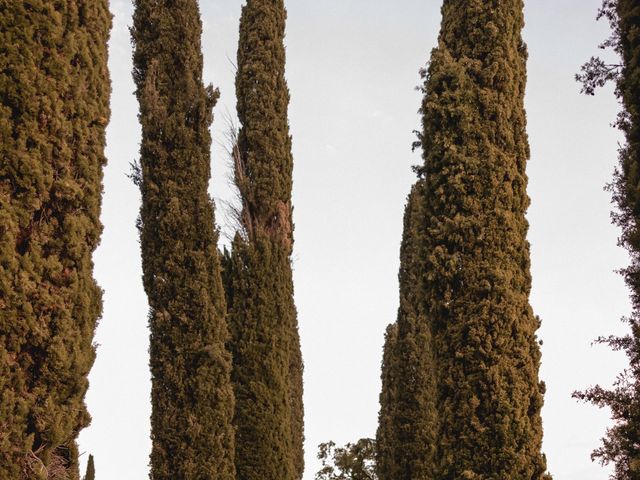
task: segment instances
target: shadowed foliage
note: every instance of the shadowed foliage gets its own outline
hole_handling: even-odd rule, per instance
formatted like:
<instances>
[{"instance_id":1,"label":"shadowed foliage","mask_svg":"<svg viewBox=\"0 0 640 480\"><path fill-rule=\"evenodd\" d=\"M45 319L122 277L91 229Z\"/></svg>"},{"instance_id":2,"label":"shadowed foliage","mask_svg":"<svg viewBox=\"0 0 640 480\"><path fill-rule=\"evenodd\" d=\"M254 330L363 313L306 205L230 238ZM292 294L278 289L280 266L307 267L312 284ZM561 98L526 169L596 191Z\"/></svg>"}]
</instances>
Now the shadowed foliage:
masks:
<instances>
[{"instance_id":1,"label":"shadowed foliage","mask_svg":"<svg viewBox=\"0 0 640 480\"><path fill-rule=\"evenodd\" d=\"M107 0L33 0L28 2L0 1L0 225L0 477L4 480L62 478L74 480L79 478L76 440L79 433L91 421L83 400L88 386L87 376L95 359L94 333L102 308L101 291L94 280L92 256L101 235L100 213L106 125L109 118L110 83L107 68L107 44L111 23Z\"/></svg>"},{"instance_id":2,"label":"shadowed foliage","mask_svg":"<svg viewBox=\"0 0 640 480\"><path fill-rule=\"evenodd\" d=\"M395 480L433 478L437 416L435 408L435 375L432 342L431 326L424 313L424 220L424 196L423 181L418 181L409 195L405 212L403 239L401 244L399 281L400 287L400 303L396 325L387 331L387 345L383 362L383 388L381 396L381 409L378 436L378 473L381 479Z\"/></svg>"},{"instance_id":3,"label":"shadowed foliage","mask_svg":"<svg viewBox=\"0 0 640 480\"><path fill-rule=\"evenodd\" d=\"M573 394L577 398L591 402L600 407L610 407L614 424L607 432L601 447L593 452L592 459L598 460L604 465L613 464L615 468L611 478L615 480L634 480L640 477L640 28L640 0L605 0L597 18L607 18L612 28L612 35L600 47L612 49L620 58L621 64L608 64L594 56L583 68L577 78L583 85L583 93L593 94L597 88L614 81L616 94L623 107L615 124L624 134L626 142L619 150L619 164L615 172L611 189L614 201L618 208L613 215L614 222L623 230L619 243L628 250L632 263L621 272L630 290L633 310L631 316L625 320L630 324L630 333L622 337L599 338L597 342L607 344L615 350L625 351L630 363L629 368L617 378L612 389L605 389L599 386Z\"/></svg>"},{"instance_id":4,"label":"shadowed foliage","mask_svg":"<svg viewBox=\"0 0 640 480\"><path fill-rule=\"evenodd\" d=\"M235 478L233 417L234 401L230 378L231 358L225 346L228 339L225 302L217 246L218 234L214 221L214 206L207 192L210 176L210 126L218 92L202 83L201 23L197 0L136 0L132 36L135 47L133 76L137 87L142 133L139 171L134 175L143 195L139 221L145 289L149 299L150 361L152 379L151 456L151 478L155 480L230 480Z\"/></svg>"},{"instance_id":5,"label":"shadowed foliage","mask_svg":"<svg viewBox=\"0 0 640 480\"><path fill-rule=\"evenodd\" d=\"M285 79L285 60L284 37L286 14L283 0L248 0L241 14L236 84L238 117L241 125L234 154L235 180L241 199L240 230L234 240L231 253L225 256L225 272L232 338L234 392L236 396L236 464L238 478L244 480L296 480L301 478L304 466L303 457L302 361L293 291L291 260L293 233L291 195L293 164L287 114L289 95Z\"/></svg>"},{"instance_id":6,"label":"shadowed foliage","mask_svg":"<svg viewBox=\"0 0 640 480\"><path fill-rule=\"evenodd\" d=\"M397 380L397 369L396 358L398 334L397 322L388 326L385 335L382 365L380 403L380 407L376 437L376 446L375 459L377 476L381 479L397 479L397 466L396 429L397 391L399 384Z\"/></svg>"}]
</instances>

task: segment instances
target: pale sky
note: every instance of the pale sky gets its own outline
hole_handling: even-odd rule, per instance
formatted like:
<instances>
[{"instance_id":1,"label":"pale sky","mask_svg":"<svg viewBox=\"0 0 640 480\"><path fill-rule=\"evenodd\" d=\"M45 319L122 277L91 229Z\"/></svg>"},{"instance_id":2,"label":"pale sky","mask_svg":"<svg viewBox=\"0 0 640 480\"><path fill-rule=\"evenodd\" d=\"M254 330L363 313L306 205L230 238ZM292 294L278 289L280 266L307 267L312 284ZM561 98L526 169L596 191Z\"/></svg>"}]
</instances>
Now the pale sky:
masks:
<instances>
[{"instance_id":1,"label":"pale sky","mask_svg":"<svg viewBox=\"0 0 640 480\"><path fill-rule=\"evenodd\" d=\"M305 368L306 480L312 480L317 469L317 444L332 439L340 444L376 435L380 368L384 329L395 320L398 301L397 268L405 198L414 179L410 166L421 162L419 152L411 153L412 131L419 127L419 69L425 64L439 32L441 0L288 0L287 75L291 96L290 118L295 164L293 193L295 230L294 278ZM573 77L609 32L605 22L594 22L600 0L525 0L527 25L524 35L530 50L527 106L532 158L528 166L533 279L532 306L542 318L543 361L541 376L547 384L544 449L555 480L605 480L609 472L588 459L609 423L608 412L573 401L571 391L597 383L609 385L625 365L625 356L591 344L595 337L626 331L619 319L630 311L627 289L614 270L627 265L627 254L616 246L618 229L610 225L610 194L602 190L613 172L620 134L610 126L619 110L610 87L593 97L581 96ZM110 0L114 19L110 55L113 90L103 210L104 235L95 256L97 278L104 291L104 314L95 338L99 348L86 401L94 421L80 436L81 451L94 454L99 480L138 480L148 477L150 396L148 361L147 301L142 286L138 236L135 226L140 200L138 190L127 177L130 162L137 158L140 135L131 71L130 27L132 10L131 0ZM241 0L201 0L206 81L220 87L223 96L215 110L211 195L218 201L217 222L225 230L224 202L229 200L228 167L223 147L225 130L235 115L234 68Z\"/></svg>"}]
</instances>

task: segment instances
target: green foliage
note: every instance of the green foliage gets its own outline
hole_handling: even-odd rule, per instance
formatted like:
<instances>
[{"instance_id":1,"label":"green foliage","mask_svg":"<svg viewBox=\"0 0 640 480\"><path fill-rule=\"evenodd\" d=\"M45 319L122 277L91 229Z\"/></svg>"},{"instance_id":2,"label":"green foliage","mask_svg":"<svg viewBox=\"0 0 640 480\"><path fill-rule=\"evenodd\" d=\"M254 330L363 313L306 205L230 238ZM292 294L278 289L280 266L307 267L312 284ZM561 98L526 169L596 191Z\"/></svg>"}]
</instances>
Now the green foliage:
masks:
<instances>
[{"instance_id":1,"label":"green foliage","mask_svg":"<svg viewBox=\"0 0 640 480\"><path fill-rule=\"evenodd\" d=\"M613 49L621 59L621 65L608 65L597 58L592 58L584 67L577 79L583 83L583 92L593 94L596 88L610 81L615 82L617 96L623 106L616 125L625 134L626 144L619 149L619 165L616 170L611 188L618 210L614 215L614 221L623 230L620 242L630 253L631 263L622 273L630 289L633 309L631 317L626 320L632 328L628 336L601 338L597 342L607 344L615 350L623 350L629 358L630 368L617 378L612 389L605 389L599 386L573 394L576 398L591 402L600 407L609 407L615 425L608 430L601 447L593 452L592 459L600 461L603 465L614 464L615 470L611 478L615 480L634 480L640 477L640 231L640 96L640 32L637 27L640 22L640 3L636 0L605 0L598 16L608 18L612 28L612 35L601 47Z\"/></svg>"},{"instance_id":2,"label":"green foliage","mask_svg":"<svg viewBox=\"0 0 640 480\"><path fill-rule=\"evenodd\" d=\"M380 407L376 440L376 474L382 480L389 480L398 478L397 458L400 453L396 447L397 443L396 420L398 390L400 386L397 378L398 374L397 355L398 328L396 323L389 325L386 330L381 375L382 384L380 398ZM324 443L321 447L327 447Z\"/></svg>"},{"instance_id":3,"label":"green foliage","mask_svg":"<svg viewBox=\"0 0 640 480\"><path fill-rule=\"evenodd\" d=\"M285 245L291 246L292 231L291 210L292 173L293 163L287 114L289 101L289 93L285 78L285 57L284 38L286 13L283 0L248 0L242 11L238 49L236 87L238 116L241 126L238 141L239 158L236 167L236 182L242 197L245 217L243 223L250 237L261 232L273 236L279 235Z\"/></svg>"},{"instance_id":4,"label":"green foliage","mask_svg":"<svg viewBox=\"0 0 640 480\"><path fill-rule=\"evenodd\" d=\"M86 473L84 477L84 480L95 480L95 470L94 459L93 455L89 455L89 457L87 465Z\"/></svg>"},{"instance_id":5,"label":"green foliage","mask_svg":"<svg viewBox=\"0 0 640 480\"><path fill-rule=\"evenodd\" d=\"M291 272L288 261L288 256L281 244L261 236L248 244L238 236L233 244L233 253L225 260L225 269L228 273L227 288L234 368L232 376L236 401L235 423L236 429L236 465L238 478L249 480L258 479L295 479L292 446L292 410L290 402L290 374L291 328L293 309Z\"/></svg>"},{"instance_id":6,"label":"green foliage","mask_svg":"<svg viewBox=\"0 0 640 480\"><path fill-rule=\"evenodd\" d=\"M422 134L425 219L425 315L431 323L436 366L438 433L434 478L443 479L541 479L547 466L541 451L542 431L540 412L545 387L538 379L540 352L536 334L540 322L528 304L531 284L529 250L525 213L528 206L526 165L529 155L524 106L527 51L520 34L524 23L522 0L508 0L497 3L468 0L445 0L439 44L425 73Z\"/></svg>"},{"instance_id":7,"label":"green foliage","mask_svg":"<svg viewBox=\"0 0 640 480\"><path fill-rule=\"evenodd\" d=\"M92 255L99 242L102 227L99 220L102 188L102 170L104 165L105 127L108 121L110 86L107 68L107 44L111 23L107 0L33 0L28 2L0 2L0 159L0 330L0 478L7 480L57 478L79 479L76 437L91 420L83 401L88 385L87 377L95 358L93 340L95 328L101 313L101 291L92 277Z\"/></svg>"},{"instance_id":8,"label":"green foliage","mask_svg":"<svg viewBox=\"0 0 640 480\"><path fill-rule=\"evenodd\" d=\"M378 474L382 480L419 479L432 478L433 474L437 425L435 371L433 352L431 326L425 315L423 302L424 298L424 260L425 256L423 235L424 227L424 184L420 180L412 189L408 199L405 214L403 239L401 244L399 281L400 287L400 303L396 326L387 330L387 342L383 363L383 388L381 396L380 428L378 432Z\"/></svg>"},{"instance_id":9,"label":"green foliage","mask_svg":"<svg viewBox=\"0 0 640 480\"><path fill-rule=\"evenodd\" d=\"M155 479L231 480L235 477L233 416L234 404L231 380L231 358L226 346L228 331L225 319L226 310L217 245L218 233L215 226L213 204L207 192L210 176L210 126L218 92L202 84L201 24L197 0L158 1L154 0L136 0L132 33L134 45L134 76L140 108L142 135L138 181L142 195L140 226L145 290L149 298L150 360L152 379L152 434L151 477Z\"/></svg>"},{"instance_id":10,"label":"green foliage","mask_svg":"<svg viewBox=\"0 0 640 480\"><path fill-rule=\"evenodd\" d=\"M599 57L592 57L589 61L582 66L580 73L575 76L576 80L582 84L582 93L589 95L594 95L596 90L610 82L616 82L621 79L622 68L622 64L611 64L606 62ZM608 20L612 30L612 35L598 46L602 49L612 48L617 54L622 55L621 33L617 9L618 0L604 0L597 16L597 20L604 18Z\"/></svg>"},{"instance_id":11,"label":"green foliage","mask_svg":"<svg viewBox=\"0 0 640 480\"><path fill-rule=\"evenodd\" d=\"M520 34L524 23L522 0L483 2L472 0L444 0L439 43L424 74L423 127L418 143L423 149L424 164L418 171L420 178L408 201L400 269L401 297L394 359L385 361L396 369L395 408L383 407L392 412L393 449L381 444L380 471L382 480L415 479L423 480L488 479L539 480L546 477L546 461L541 452L542 426L540 415L545 385L538 380L540 353L536 332L540 325L529 304L531 280L526 214L528 208L526 165L529 156L524 102L527 51ZM395 473L386 473L389 464ZM391 451L391 462L384 457Z\"/></svg>"},{"instance_id":12,"label":"green foliage","mask_svg":"<svg viewBox=\"0 0 640 480\"><path fill-rule=\"evenodd\" d=\"M241 229L233 243L232 252L225 255L225 277L233 358L233 379L236 398L236 465L238 477L244 480L295 480L303 477L303 445L302 366L290 259L293 241L291 193L293 164L287 115L289 95L285 79L285 60L284 37L286 15L283 0L249 0L242 10L238 51L238 69L236 81L238 115L241 125L237 145L234 149L235 179L242 202L240 215Z\"/></svg>"},{"instance_id":13,"label":"green foliage","mask_svg":"<svg viewBox=\"0 0 640 480\"><path fill-rule=\"evenodd\" d=\"M376 441L372 439L360 439L354 444L350 443L343 447L336 448L335 442L330 442L319 445L318 459L322 461L322 467L315 477L316 480L377 480L376 467Z\"/></svg>"},{"instance_id":14,"label":"green foliage","mask_svg":"<svg viewBox=\"0 0 640 480\"><path fill-rule=\"evenodd\" d=\"M610 408L614 425L608 429L602 445L593 452L591 456L592 460L598 460L603 465L613 464L615 468L610 478L614 480L636 480L640 475L640 449L638 440L640 436L640 372L640 323L637 318L630 319L631 333L623 337L598 338L598 343L606 344L616 351L625 351L630 361L630 368L617 378L612 389L605 389L600 386L593 387L583 392L574 392L574 398L589 402L601 408Z\"/></svg>"}]
</instances>

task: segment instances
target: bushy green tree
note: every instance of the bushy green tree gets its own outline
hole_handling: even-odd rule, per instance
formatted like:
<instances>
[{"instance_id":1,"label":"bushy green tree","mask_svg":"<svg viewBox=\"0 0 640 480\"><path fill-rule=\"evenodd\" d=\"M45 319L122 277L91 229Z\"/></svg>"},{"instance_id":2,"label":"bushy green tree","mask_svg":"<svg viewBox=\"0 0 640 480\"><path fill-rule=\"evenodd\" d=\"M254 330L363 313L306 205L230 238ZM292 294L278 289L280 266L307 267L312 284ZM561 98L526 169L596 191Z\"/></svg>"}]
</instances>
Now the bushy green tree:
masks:
<instances>
[{"instance_id":1,"label":"bushy green tree","mask_svg":"<svg viewBox=\"0 0 640 480\"><path fill-rule=\"evenodd\" d=\"M218 234L214 221L214 206L207 192L210 176L210 126L218 92L202 83L201 23L197 0L136 0L132 33L134 45L134 76L140 108L142 135L139 170L135 175L142 194L140 226L145 290L149 298L150 360L152 379L152 433L151 476L154 480L205 479L229 480L235 478L233 416L234 402L230 378L231 357L225 346L228 339L225 302L217 246Z\"/></svg>"},{"instance_id":2,"label":"bushy green tree","mask_svg":"<svg viewBox=\"0 0 640 480\"><path fill-rule=\"evenodd\" d=\"M597 341L610 345L615 350L622 350L628 355L630 367L617 378L612 389L607 389L597 386L582 392L575 392L574 397L611 409L614 424L607 432L601 447L593 452L592 459L598 460L604 465L613 464L615 468L611 478L617 480L634 480L640 478L640 28L640 0L605 0L597 18L608 18L612 29L612 36L600 46L613 49L620 59L621 64L609 64L594 56L583 68L577 79L583 83L583 93L594 94L597 88L611 81L616 85L616 95L623 107L617 121L617 127L625 134L626 143L619 149L619 162L611 188L618 209L614 216L614 221L622 230L620 242L629 252L632 262L622 273L630 290L633 310L627 321L630 326L630 333L621 337L602 338Z\"/></svg>"},{"instance_id":3,"label":"bushy green tree","mask_svg":"<svg viewBox=\"0 0 640 480\"><path fill-rule=\"evenodd\" d=\"M342 447L336 447L336 444L332 441L319 445L319 452L317 456L322 463L322 468L316 473L315 480L377 480L378 478L376 471L376 440L366 438L358 440L355 444L350 443Z\"/></svg>"},{"instance_id":4,"label":"bushy green tree","mask_svg":"<svg viewBox=\"0 0 640 480\"><path fill-rule=\"evenodd\" d=\"M527 51L521 36L524 20L522 0L480 2L476 0L444 0L439 43L424 74L423 129L420 137L425 161L420 173L424 181L425 316L431 324L436 367L438 431L434 479L541 479L547 465L541 452L542 426L540 414L545 386L539 381L540 351L536 333L540 323L528 303L531 284L529 244L526 239L528 225L525 215L528 206L526 166L529 154L524 105Z\"/></svg>"},{"instance_id":5,"label":"bushy green tree","mask_svg":"<svg viewBox=\"0 0 640 480\"><path fill-rule=\"evenodd\" d=\"M99 242L101 232L100 213L106 125L109 117L110 84L107 67L107 44L111 23L107 0L0 1L0 222L0 476L3 480L59 478L79 479L76 436L91 421L83 400L89 383L87 377L96 356L93 341L96 324L101 314L101 291L92 277L92 255Z\"/></svg>"},{"instance_id":6,"label":"bushy green tree","mask_svg":"<svg viewBox=\"0 0 640 480\"><path fill-rule=\"evenodd\" d=\"M303 455L302 361L293 293L291 262L293 231L291 197L293 164L287 112L289 95L285 79L285 59L284 38L286 13L283 0L248 0L241 14L236 85L238 115L241 126L234 154L235 178L242 204L239 216L241 225L225 262L227 292L232 336L233 378L236 401L236 463L238 478L245 480L295 480L301 478L304 466Z\"/></svg>"}]
</instances>

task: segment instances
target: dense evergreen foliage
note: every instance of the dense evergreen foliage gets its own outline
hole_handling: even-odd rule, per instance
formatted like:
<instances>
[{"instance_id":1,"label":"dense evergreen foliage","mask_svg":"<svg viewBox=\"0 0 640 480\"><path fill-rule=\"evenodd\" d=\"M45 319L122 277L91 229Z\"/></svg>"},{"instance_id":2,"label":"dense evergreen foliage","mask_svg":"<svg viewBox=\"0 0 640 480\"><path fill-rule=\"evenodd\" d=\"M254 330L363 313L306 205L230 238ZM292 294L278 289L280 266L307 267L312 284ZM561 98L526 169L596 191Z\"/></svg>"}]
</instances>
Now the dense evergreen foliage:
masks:
<instances>
[{"instance_id":1,"label":"dense evergreen foliage","mask_svg":"<svg viewBox=\"0 0 640 480\"><path fill-rule=\"evenodd\" d=\"M86 473L84 477L84 480L95 480L95 470L94 459L93 455L89 455L89 457L87 465Z\"/></svg>"},{"instance_id":2,"label":"dense evergreen foliage","mask_svg":"<svg viewBox=\"0 0 640 480\"><path fill-rule=\"evenodd\" d=\"M520 36L524 21L522 0L480 2L473 0L444 0L439 43L424 74L423 126L419 144L423 149L424 165L418 170L421 178L408 201L401 261L401 296L395 356L398 384L393 415L395 451L391 464L396 474L387 475L384 453L380 453L382 479L540 479L545 477L546 463L541 451L542 429L540 414L545 386L538 379L540 352L536 332L540 324L529 305L530 265L525 214L528 205L526 167L529 151L523 102L526 82L526 48Z\"/></svg>"},{"instance_id":3,"label":"dense evergreen foliage","mask_svg":"<svg viewBox=\"0 0 640 480\"><path fill-rule=\"evenodd\" d=\"M425 219L425 315L431 324L436 365L438 432L434 477L440 479L480 478L541 479L547 467L541 451L542 429L540 414L545 386L538 380L540 353L536 332L540 324L529 304L531 280L525 213L528 206L526 165L529 155L524 106L527 51L520 34L524 24L522 0L480 2L473 0L445 0L440 38L425 75L422 134Z\"/></svg>"},{"instance_id":4,"label":"dense evergreen foliage","mask_svg":"<svg viewBox=\"0 0 640 480\"><path fill-rule=\"evenodd\" d=\"M283 0L248 0L241 14L236 84L238 117L241 125L237 145L234 150L235 178L242 202L240 217L241 228L225 261L227 293L232 337L233 379L236 398L236 464L238 478L244 480L294 480L302 478L303 458L302 363L293 293L291 262L293 233L291 195L293 166L288 121L289 94L285 79L285 60L284 37L286 14Z\"/></svg>"},{"instance_id":5,"label":"dense evergreen foliage","mask_svg":"<svg viewBox=\"0 0 640 480\"><path fill-rule=\"evenodd\" d=\"M378 478L376 471L376 440L365 438L359 440L355 443L350 443L342 447L337 447L332 441L319 445L318 459L322 462L322 468L316 473L315 480L377 480Z\"/></svg>"},{"instance_id":6,"label":"dense evergreen foliage","mask_svg":"<svg viewBox=\"0 0 640 480\"><path fill-rule=\"evenodd\" d=\"M403 239L401 244L399 281L400 287L400 298L395 341L392 349L383 363L391 366L391 378L383 379L381 426L387 421L391 424L379 433L379 474L381 479L395 480L432 478L434 469L435 437L437 430L437 416L435 408L435 373L432 343L431 325L425 317L424 304L424 221L424 193L423 182L419 181L412 189L408 199L405 214ZM392 403L390 415L383 419L385 403ZM385 402L384 395L394 395ZM385 441L384 437L389 435L393 438ZM390 384L385 388L385 380Z\"/></svg>"},{"instance_id":7,"label":"dense evergreen foliage","mask_svg":"<svg viewBox=\"0 0 640 480\"><path fill-rule=\"evenodd\" d=\"M376 447L375 459L377 476L382 480L397 478L397 460L395 414L397 407L397 390L399 386L397 379L396 351L398 327L396 322L388 326L385 335L381 377L382 385L379 399L380 407L376 437Z\"/></svg>"},{"instance_id":8,"label":"dense evergreen foliage","mask_svg":"<svg viewBox=\"0 0 640 480\"><path fill-rule=\"evenodd\" d=\"M576 392L576 397L611 409L614 425L609 429L601 447L593 452L592 457L604 464L614 464L615 468L612 478L616 480L634 480L640 477L640 28L640 0L605 0L598 17L607 17L614 33L601 47L612 48L619 56L622 63L618 65L611 65L594 56L583 68L577 79L583 83L583 92L593 94L597 88L612 80L616 86L616 95L623 106L616 125L625 135L626 143L619 149L619 165L615 173L612 185L613 196L618 208L613 220L622 228L621 244L630 252L631 263L622 273L630 289L633 311L627 320L632 331L624 337L599 338L599 343L606 343L616 350L623 350L629 358L630 368L617 378L612 390L596 386L584 392Z\"/></svg>"},{"instance_id":9,"label":"dense evergreen foliage","mask_svg":"<svg viewBox=\"0 0 640 480\"><path fill-rule=\"evenodd\" d=\"M83 400L88 386L87 376L95 358L93 340L96 324L101 314L101 291L92 277L92 254L98 244L102 228L99 220L102 189L102 171L104 164L105 129L109 116L110 85L107 68L107 44L111 23L107 0L34 0L27 2L0 2L0 231L0 476L3 480L59 478L79 479L76 437L91 421Z\"/></svg>"},{"instance_id":10,"label":"dense evergreen foliage","mask_svg":"<svg viewBox=\"0 0 640 480\"><path fill-rule=\"evenodd\" d=\"M150 305L150 360L152 379L152 435L151 476L154 480L207 479L225 480L234 478L233 392L230 379L231 357L225 346L229 337L225 319L226 311L217 246L218 235L214 222L213 204L207 192L210 176L210 126L218 92L202 83L201 25L197 0L136 0L132 33L135 46L134 71L142 128L140 168L136 178L143 194L140 221L144 282Z\"/></svg>"}]
</instances>

